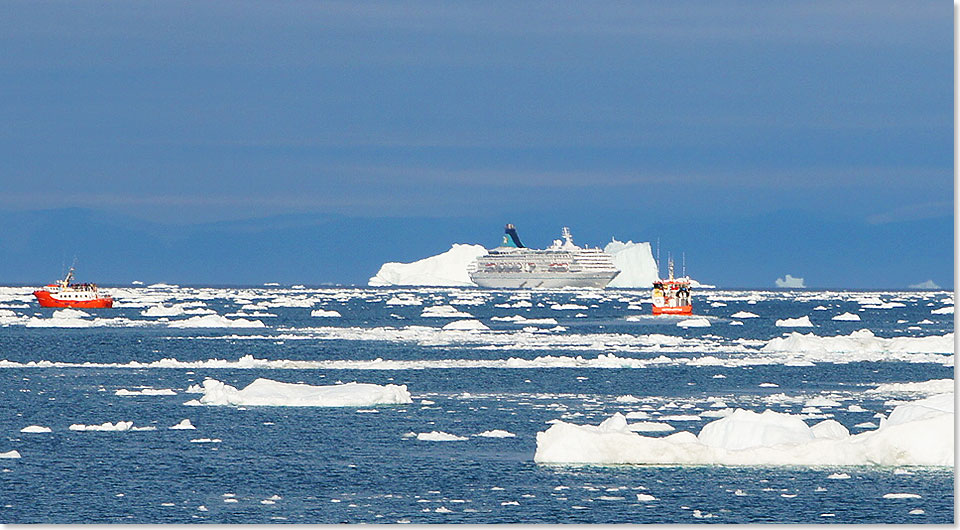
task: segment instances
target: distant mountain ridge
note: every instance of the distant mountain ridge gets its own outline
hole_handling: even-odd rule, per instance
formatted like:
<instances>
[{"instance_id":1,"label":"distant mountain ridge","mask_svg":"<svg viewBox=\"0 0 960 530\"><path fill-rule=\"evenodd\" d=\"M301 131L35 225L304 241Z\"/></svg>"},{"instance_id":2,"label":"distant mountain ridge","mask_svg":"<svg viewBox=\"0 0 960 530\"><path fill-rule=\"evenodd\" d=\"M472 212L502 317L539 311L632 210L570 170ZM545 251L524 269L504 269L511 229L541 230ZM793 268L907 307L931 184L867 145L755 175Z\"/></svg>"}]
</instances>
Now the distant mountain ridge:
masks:
<instances>
[{"instance_id":1,"label":"distant mountain ridge","mask_svg":"<svg viewBox=\"0 0 960 530\"><path fill-rule=\"evenodd\" d=\"M185 225L151 222L109 212L78 208L45 210L0 211L0 283L33 285L54 280L76 257L78 280L121 285L136 280L185 284L258 285L265 282L364 285L385 261L410 262L448 250L453 242L474 243L490 248L498 245L504 222L514 222L523 231L525 243L534 247L546 245L564 223L577 232L579 243L603 247L611 235L621 240L660 241L663 261L669 251L677 261L683 251L688 274L722 287L774 287L774 280L787 272L804 277L807 287L885 288L898 289L930 279L947 290L953 283L953 216L880 224L840 217L826 218L789 210L745 218L650 224L638 214L605 212L606 216L524 213L510 219L469 217L451 218L359 218L326 214L294 214ZM611 219L624 221L613 227ZM804 246L794 244L803 237Z\"/></svg>"}]
</instances>

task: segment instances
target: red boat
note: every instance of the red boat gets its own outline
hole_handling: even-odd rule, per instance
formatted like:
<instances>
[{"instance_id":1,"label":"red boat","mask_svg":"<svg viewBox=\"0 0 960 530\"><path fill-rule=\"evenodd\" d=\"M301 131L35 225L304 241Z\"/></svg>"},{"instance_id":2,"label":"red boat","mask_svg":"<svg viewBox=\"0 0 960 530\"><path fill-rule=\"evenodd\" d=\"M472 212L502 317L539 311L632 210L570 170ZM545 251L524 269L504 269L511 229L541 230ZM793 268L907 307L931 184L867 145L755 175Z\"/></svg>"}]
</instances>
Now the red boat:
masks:
<instances>
[{"instance_id":1,"label":"red boat","mask_svg":"<svg viewBox=\"0 0 960 530\"><path fill-rule=\"evenodd\" d=\"M55 284L51 284L33 292L41 307L70 308L111 308L113 303L112 297L100 294L96 284L88 283L70 283L74 278L74 269L72 266L64 279L60 280Z\"/></svg>"},{"instance_id":2,"label":"red boat","mask_svg":"<svg viewBox=\"0 0 960 530\"><path fill-rule=\"evenodd\" d=\"M691 284L690 277L674 278L672 258L668 263L668 278L655 281L653 285L652 308L653 315L669 314L674 315L692 315Z\"/></svg>"}]
</instances>

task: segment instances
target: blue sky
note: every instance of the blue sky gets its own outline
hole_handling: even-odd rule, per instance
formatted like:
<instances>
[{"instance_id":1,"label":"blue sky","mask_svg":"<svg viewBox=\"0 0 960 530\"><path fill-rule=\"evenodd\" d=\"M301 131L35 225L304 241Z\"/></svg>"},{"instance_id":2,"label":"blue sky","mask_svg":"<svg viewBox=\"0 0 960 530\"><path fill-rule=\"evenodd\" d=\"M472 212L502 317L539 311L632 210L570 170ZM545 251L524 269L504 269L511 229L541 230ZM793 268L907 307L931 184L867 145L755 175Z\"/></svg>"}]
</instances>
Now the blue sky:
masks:
<instances>
[{"instance_id":1,"label":"blue sky","mask_svg":"<svg viewBox=\"0 0 960 530\"><path fill-rule=\"evenodd\" d=\"M953 249L952 7L942 2L629 2L170 2L78 3L6 2L0 26L0 211L83 208L185 231L211 223L262 219L286 215L339 215L366 226L389 217L395 230L416 227L433 244L387 249L356 248L359 273L299 280L303 282L357 282L376 271L380 259L411 259L414 252L443 251L445 237L493 245L504 222L517 222L526 241L547 243L565 223L581 241L600 245L610 238L671 241L662 244L698 257L706 281L719 276L733 286L766 286L786 273L808 277L808 285L900 287L929 279L952 287ZM897 249L927 245L910 264L858 263L854 248ZM825 248L834 249L824 258L847 264L831 278L812 278L797 256L813 256ZM752 246L719 227L747 231L758 222L769 239ZM770 263L730 279L730 269L746 258ZM251 282L278 270L250 255ZM8 277L35 257L13 253L7 246ZM424 217L463 228L454 233L420 223ZM723 239L742 245L724 250Z\"/></svg>"}]
</instances>

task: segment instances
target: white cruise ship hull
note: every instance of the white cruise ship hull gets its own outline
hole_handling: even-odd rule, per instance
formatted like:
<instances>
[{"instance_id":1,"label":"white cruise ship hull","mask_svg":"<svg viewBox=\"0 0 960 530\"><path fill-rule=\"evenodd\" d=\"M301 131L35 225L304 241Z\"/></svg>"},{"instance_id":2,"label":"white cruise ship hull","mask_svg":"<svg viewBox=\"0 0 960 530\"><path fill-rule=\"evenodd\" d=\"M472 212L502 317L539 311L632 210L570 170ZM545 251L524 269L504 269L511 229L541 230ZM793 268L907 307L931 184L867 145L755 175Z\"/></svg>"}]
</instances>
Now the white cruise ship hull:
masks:
<instances>
[{"instance_id":1,"label":"white cruise ship hull","mask_svg":"<svg viewBox=\"0 0 960 530\"><path fill-rule=\"evenodd\" d=\"M545 289L571 287L603 289L612 279L618 275L619 271L612 272L566 273L532 274L528 273L482 273L478 272L471 274L471 280L479 286L487 288L541 288Z\"/></svg>"}]
</instances>

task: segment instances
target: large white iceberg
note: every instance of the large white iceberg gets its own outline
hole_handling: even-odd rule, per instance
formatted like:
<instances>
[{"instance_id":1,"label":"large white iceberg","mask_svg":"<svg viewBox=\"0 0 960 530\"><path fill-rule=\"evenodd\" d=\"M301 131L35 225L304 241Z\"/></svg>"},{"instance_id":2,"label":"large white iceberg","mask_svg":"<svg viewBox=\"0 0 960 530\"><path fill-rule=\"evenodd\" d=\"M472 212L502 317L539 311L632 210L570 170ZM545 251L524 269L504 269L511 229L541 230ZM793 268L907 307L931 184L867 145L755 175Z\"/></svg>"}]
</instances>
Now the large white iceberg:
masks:
<instances>
[{"instance_id":1,"label":"large white iceberg","mask_svg":"<svg viewBox=\"0 0 960 530\"><path fill-rule=\"evenodd\" d=\"M241 390L214 379L206 379L199 390L203 394L198 403L203 405L268 406L358 407L385 404L404 404L413 402L405 385L397 385L389 384L384 386L355 382L329 386L315 386L306 384L282 382L259 378Z\"/></svg>"},{"instance_id":2,"label":"large white iceberg","mask_svg":"<svg viewBox=\"0 0 960 530\"><path fill-rule=\"evenodd\" d=\"M487 250L481 245L459 244L453 244L449 250L441 254L422 259L411 263L388 262L383 264L375 276L369 279L368 286L474 286L467 273L467 265L477 258L486 254Z\"/></svg>"},{"instance_id":3,"label":"large white iceberg","mask_svg":"<svg viewBox=\"0 0 960 530\"><path fill-rule=\"evenodd\" d=\"M621 272L606 286L611 287L652 287L653 282L658 279L658 271L656 262L653 257L649 242L634 243L632 240L625 243L614 239L604 247L604 252L611 255L615 266Z\"/></svg>"},{"instance_id":4,"label":"large white iceberg","mask_svg":"<svg viewBox=\"0 0 960 530\"><path fill-rule=\"evenodd\" d=\"M953 446L954 394L948 393L897 406L878 429L851 436L842 425L831 419L810 427L798 416L768 411L761 413L738 409L733 414L705 425L698 436L685 431L662 437L646 437L631 431L625 417L619 412L596 426L556 422L546 431L537 434L537 447L534 460L540 463L743 465L885 465L954 466Z\"/></svg>"},{"instance_id":5,"label":"large white iceberg","mask_svg":"<svg viewBox=\"0 0 960 530\"><path fill-rule=\"evenodd\" d=\"M790 274L786 274L784 278L780 278L776 279L775 283L778 288L805 288L804 278L800 277L794 277Z\"/></svg>"}]
</instances>

